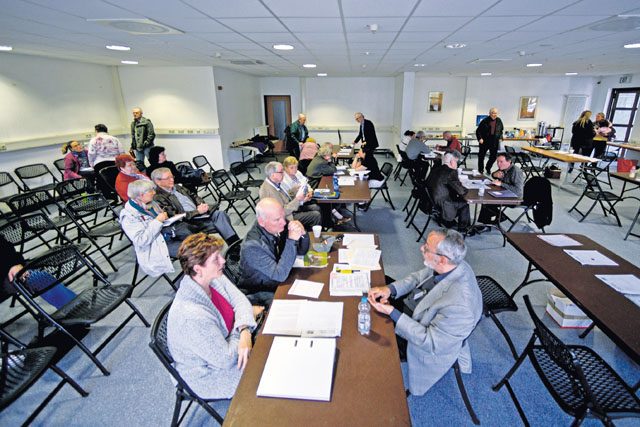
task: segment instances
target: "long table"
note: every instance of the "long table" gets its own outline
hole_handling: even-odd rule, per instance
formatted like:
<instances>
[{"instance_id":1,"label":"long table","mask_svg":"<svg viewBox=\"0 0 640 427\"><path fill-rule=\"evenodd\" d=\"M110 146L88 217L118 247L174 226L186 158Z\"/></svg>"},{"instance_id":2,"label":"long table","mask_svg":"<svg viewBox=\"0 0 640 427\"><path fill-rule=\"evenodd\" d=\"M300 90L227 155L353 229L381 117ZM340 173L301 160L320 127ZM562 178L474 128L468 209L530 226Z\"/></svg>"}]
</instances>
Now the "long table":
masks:
<instances>
[{"instance_id":1,"label":"long table","mask_svg":"<svg viewBox=\"0 0 640 427\"><path fill-rule=\"evenodd\" d=\"M633 199L640 202L640 197L634 195L630 196L626 196L625 193L636 190L640 189L640 174L637 174L635 178L630 178L629 173L615 172L610 172L610 176L619 179L623 181L623 186L621 190L620 197L620 201L628 199ZM640 205L637 211L627 233L626 234L624 240L626 240L631 235L635 237L640 237L640 234L634 233L632 231L637 221L640 216ZM631 188L626 188L629 182L632 186ZM618 203L619 202L615 202L614 205Z\"/></svg>"},{"instance_id":2,"label":"long table","mask_svg":"<svg viewBox=\"0 0 640 427\"><path fill-rule=\"evenodd\" d=\"M511 245L521 253L530 263L524 280L514 292L512 296L525 286L542 279L529 280L530 273L536 269L540 272L590 317L595 324L634 361L640 364L640 307L624 296L597 278L594 274L633 274L640 278L640 269L587 237L579 234L565 234L583 245L567 248L553 246L540 239L537 234L525 233L507 233L507 238ZM616 262L619 266L583 266L566 253L563 249L596 250Z\"/></svg>"},{"instance_id":3,"label":"long table","mask_svg":"<svg viewBox=\"0 0 640 427\"><path fill-rule=\"evenodd\" d=\"M556 150L543 149L541 148L530 146L524 146L520 148L523 150L546 158L555 160L566 163L577 163L582 165L587 163L591 163L598 162L599 159L581 155L576 154L572 154L565 152L560 152ZM568 181L568 171L565 175L564 183L566 184Z\"/></svg>"},{"instance_id":4,"label":"long table","mask_svg":"<svg viewBox=\"0 0 640 427\"><path fill-rule=\"evenodd\" d=\"M637 151L635 152L640 152L640 144L619 143L617 142L607 142L606 144L609 146L615 147L619 148L623 150L620 156L621 157L622 157L626 154L626 150Z\"/></svg>"},{"instance_id":5,"label":"long table","mask_svg":"<svg viewBox=\"0 0 640 427\"><path fill-rule=\"evenodd\" d=\"M359 231L361 231L357 224L356 216L358 203L369 203L371 200L371 195L367 180L355 179L355 186L340 186L340 197L337 199L315 199L318 204L342 203L353 204L352 217L354 227ZM319 189L333 189L333 176L323 176L320 181L317 187Z\"/></svg>"},{"instance_id":6,"label":"long table","mask_svg":"<svg viewBox=\"0 0 640 427\"><path fill-rule=\"evenodd\" d=\"M251 354L246 368L225 419L225 426L306 426L373 425L406 426L411 424L401 370L393 323L389 318L373 311L371 332L368 337L359 335L357 328L357 297L330 297L329 292L329 274L338 257L336 242L330 253L329 266L321 269L314 268L294 269L287 281L277 288L275 299L290 299L301 298L287 295L295 278L323 282L324 286L319 301L344 301L342 335L337 340L338 353L330 402L322 402L287 399L257 397L256 392L273 339L270 335L259 335ZM372 286L385 284L384 271L380 270L371 273Z\"/></svg>"}]
</instances>

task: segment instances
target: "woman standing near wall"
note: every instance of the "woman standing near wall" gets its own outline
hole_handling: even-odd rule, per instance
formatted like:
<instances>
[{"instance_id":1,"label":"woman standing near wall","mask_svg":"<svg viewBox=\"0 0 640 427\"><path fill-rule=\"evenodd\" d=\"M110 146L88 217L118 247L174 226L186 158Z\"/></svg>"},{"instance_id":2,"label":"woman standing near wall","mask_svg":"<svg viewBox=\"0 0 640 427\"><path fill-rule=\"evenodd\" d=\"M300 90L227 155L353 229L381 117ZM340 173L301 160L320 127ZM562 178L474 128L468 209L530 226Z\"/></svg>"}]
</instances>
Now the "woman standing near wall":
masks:
<instances>
[{"instance_id":1,"label":"woman standing near wall","mask_svg":"<svg viewBox=\"0 0 640 427\"><path fill-rule=\"evenodd\" d=\"M595 136L595 132L593 123L590 119L592 113L590 110L584 110L581 114L579 118L573 123L572 128L571 148L578 154L589 156L591 153L593 146L593 137ZM570 167L569 171L571 173L572 167Z\"/></svg>"}]
</instances>

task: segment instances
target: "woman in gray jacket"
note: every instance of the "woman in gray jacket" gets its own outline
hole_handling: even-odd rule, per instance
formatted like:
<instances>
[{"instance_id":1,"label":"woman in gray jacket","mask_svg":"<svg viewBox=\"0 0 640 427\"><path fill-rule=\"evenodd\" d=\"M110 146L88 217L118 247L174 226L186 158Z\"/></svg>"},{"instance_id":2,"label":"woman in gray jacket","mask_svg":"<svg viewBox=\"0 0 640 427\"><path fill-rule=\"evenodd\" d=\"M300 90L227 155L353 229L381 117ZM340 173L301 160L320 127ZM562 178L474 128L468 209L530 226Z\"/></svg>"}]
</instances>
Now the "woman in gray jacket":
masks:
<instances>
[{"instance_id":1,"label":"woman in gray jacket","mask_svg":"<svg viewBox=\"0 0 640 427\"><path fill-rule=\"evenodd\" d=\"M198 233L186 238L179 249L178 256L185 275L168 314L167 333L169 350L175 361L176 369L193 390L202 397L212 399L233 397L252 348L252 331L256 326L252 306L244 294L223 275L225 261L221 253L224 243L221 239L202 233Z\"/></svg>"}]
</instances>

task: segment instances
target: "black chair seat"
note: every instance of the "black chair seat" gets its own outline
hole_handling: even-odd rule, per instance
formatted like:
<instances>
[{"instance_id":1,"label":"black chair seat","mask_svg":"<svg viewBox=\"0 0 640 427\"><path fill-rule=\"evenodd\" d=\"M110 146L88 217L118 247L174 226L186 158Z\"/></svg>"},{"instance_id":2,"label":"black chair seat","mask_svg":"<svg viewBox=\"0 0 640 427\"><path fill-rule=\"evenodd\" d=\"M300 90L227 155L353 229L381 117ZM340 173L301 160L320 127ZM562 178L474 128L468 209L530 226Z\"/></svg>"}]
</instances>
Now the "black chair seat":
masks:
<instances>
[{"instance_id":1,"label":"black chair seat","mask_svg":"<svg viewBox=\"0 0 640 427\"><path fill-rule=\"evenodd\" d=\"M109 237L118 235L123 232L120 226L116 221L109 221L108 223L97 226L92 228L88 230L88 234L92 237Z\"/></svg>"},{"instance_id":2,"label":"black chair seat","mask_svg":"<svg viewBox=\"0 0 640 427\"><path fill-rule=\"evenodd\" d=\"M587 191L583 194L588 198L594 200L620 201L620 196L608 191L604 191L600 192L596 191Z\"/></svg>"},{"instance_id":3,"label":"black chair seat","mask_svg":"<svg viewBox=\"0 0 640 427\"><path fill-rule=\"evenodd\" d=\"M585 378L589 384L595 400L606 413L640 413L640 400L633 394L615 371L597 354L590 348L583 346L566 346L580 362ZM581 411L584 411L585 396L582 387L578 384L574 383L563 368L552 359L542 346L534 346L532 362L538 372L550 386L549 390L560 406L567 412L574 416Z\"/></svg>"},{"instance_id":4,"label":"black chair seat","mask_svg":"<svg viewBox=\"0 0 640 427\"><path fill-rule=\"evenodd\" d=\"M242 182L241 181L241 186L244 187L255 187L259 188L264 182L264 180L260 179L248 179Z\"/></svg>"},{"instance_id":5,"label":"black chair seat","mask_svg":"<svg viewBox=\"0 0 640 427\"><path fill-rule=\"evenodd\" d=\"M39 347L41 348L28 349L13 351L3 355L3 359L6 357L6 366L3 360L2 369L2 381L0 391L0 411L14 401L36 381L45 369L47 369L56 352L56 348L52 347Z\"/></svg>"},{"instance_id":6,"label":"black chair seat","mask_svg":"<svg viewBox=\"0 0 640 427\"><path fill-rule=\"evenodd\" d=\"M29 190L32 191L38 191L36 190L45 191L51 191L55 190L57 183L51 183L45 185L34 187L29 187Z\"/></svg>"},{"instance_id":7,"label":"black chair seat","mask_svg":"<svg viewBox=\"0 0 640 427\"><path fill-rule=\"evenodd\" d=\"M247 198L251 196L251 192L247 190L237 190L229 192L223 194L223 198L226 200L242 200Z\"/></svg>"},{"instance_id":8,"label":"black chair seat","mask_svg":"<svg viewBox=\"0 0 640 427\"><path fill-rule=\"evenodd\" d=\"M58 216L50 218L53 224L60 228L64 227L64 226L72 224L73 222L69 217L63 216Z\"/></svg>"},{"instance_id":9,"label":"black chair seat","mask_svg":"<svg viewBox=\"0 0 640 427\"><path fill-rule=\"evenodd\" d=\"M511 297L493 278L486 276L477 276L477 281L481 291L483 299L485 315L490 311L497 313L505 311L517 311L518 309L514 301Z\"/></svg>"},{"instance_id":10,"label":"black chair seat","mask_svg":"<svg viewBox=\"0 0 640 427\"><path fill-rule=\"evenodd\" d=\"M54 320L64 325L89 325L98 321L107 315L112 311L123 301L127 298L132 289L131 285L106 285L93 288L89 288L82 291L75 299L59 309L51 315Z\"/></svg>"}]
</instances>

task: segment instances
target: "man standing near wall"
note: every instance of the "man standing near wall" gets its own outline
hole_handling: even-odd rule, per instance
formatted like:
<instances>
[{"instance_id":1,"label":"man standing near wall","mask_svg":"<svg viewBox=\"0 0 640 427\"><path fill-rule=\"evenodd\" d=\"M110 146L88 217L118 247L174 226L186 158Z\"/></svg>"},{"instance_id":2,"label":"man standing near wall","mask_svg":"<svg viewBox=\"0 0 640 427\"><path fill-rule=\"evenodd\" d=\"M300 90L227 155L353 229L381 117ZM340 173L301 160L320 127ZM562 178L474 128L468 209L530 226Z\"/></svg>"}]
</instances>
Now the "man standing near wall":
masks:
<instances>
[{"instance_id":1,"label":"man standing near wall","mask_svg":"<svg viewBox=\"0 0 640 427\"><path fill-rule=\"evenodd\" d=\"M486 164L486 171L490 172L491 168L496 160L499 143L503 133L504 128L501 120L498 116L498 109L494 107L490 109L489 116L483 119L479 124L476 131L476 136L479 143L478 162L478 169L481 174L485 171L484 159L487 151L489 151L489 158Z\"/></svg>"},{"instance_id":2,"label":"man standing near wall","mask_svg":"<svg viewBox=\"0 0 640 427\"><path fill-rule=\"evenodd\" d=\"M355 113L355 118L356 122L358 122L360 126L358 135L354 142L355 143L362 141L362 150L369 154L373 155L374 150L378 148L379 144L377 138L374 125L370 120L365 119L364 115L360 112Z\"/></svg>"},{"instance_id":3,"label":"man standing near wall","mask_svg":"<svg viewBox=\"0 0 640 427\"><path fill-rule=\"evenodd\" d=\"M300 144L302 144L307 140L308 136L308 130L305 125L306 121L306 116L301 113L298 115L298 119L291 124L289 134L287 137L286 148L290 155L299 160L300 154Z\"/></svg>"},{"instance_id":4,"label":"man standing near wall","mask_svg":"<svg viewBox=\"0 0 640 427\"><path fill-rule=\"evenodd\" d=\"M152 122L148 119L142 116L143 112L141 108L137 107L132 110L133 117L134 119L131 124L131 135L132 139L131 144L131 148L134 153L136 161L144 163L144 158L149 158L149 154L150 148L154 146L155 133Z\"/></svg>"}]
</instances>

